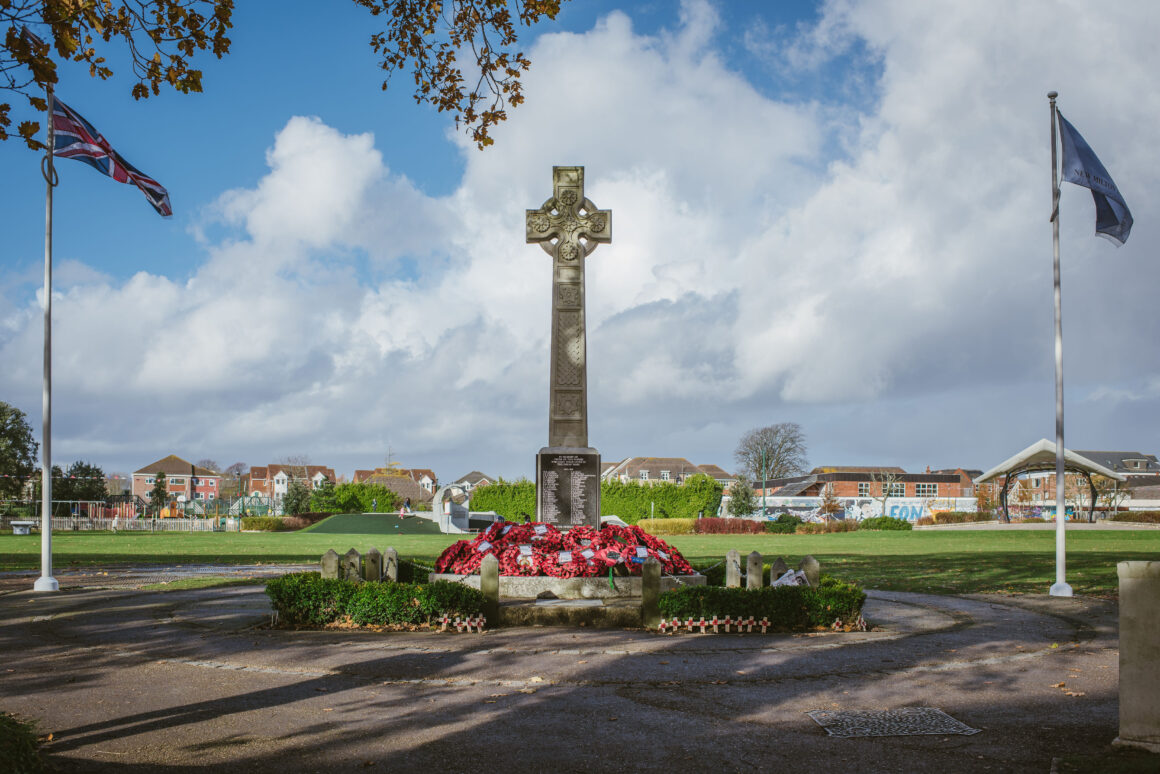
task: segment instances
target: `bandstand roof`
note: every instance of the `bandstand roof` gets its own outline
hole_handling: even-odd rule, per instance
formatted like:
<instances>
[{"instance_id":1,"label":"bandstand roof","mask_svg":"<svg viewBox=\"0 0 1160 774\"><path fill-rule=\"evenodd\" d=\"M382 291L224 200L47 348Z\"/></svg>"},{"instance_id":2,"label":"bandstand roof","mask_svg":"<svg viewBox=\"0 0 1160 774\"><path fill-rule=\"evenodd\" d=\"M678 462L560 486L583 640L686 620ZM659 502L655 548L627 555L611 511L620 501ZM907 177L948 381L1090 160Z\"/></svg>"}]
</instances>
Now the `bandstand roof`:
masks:
<instances>
[{"instance_id":1,"label":"bandstand roof","mask_svg":"<svg viewBox=\"0 0 1160 774\"><path fill-rule=\"evenodd\" d=\"M974 479L976 485L1016 472L1023 472L1035 470L1055 470L1056 460L1056 444L1046 439L1042 439L1035 443ZM1119 481L1125 481L1126 477L1075 452L1064 448L1065 468L1095 474Z\"/></svg>"}]
</instances>

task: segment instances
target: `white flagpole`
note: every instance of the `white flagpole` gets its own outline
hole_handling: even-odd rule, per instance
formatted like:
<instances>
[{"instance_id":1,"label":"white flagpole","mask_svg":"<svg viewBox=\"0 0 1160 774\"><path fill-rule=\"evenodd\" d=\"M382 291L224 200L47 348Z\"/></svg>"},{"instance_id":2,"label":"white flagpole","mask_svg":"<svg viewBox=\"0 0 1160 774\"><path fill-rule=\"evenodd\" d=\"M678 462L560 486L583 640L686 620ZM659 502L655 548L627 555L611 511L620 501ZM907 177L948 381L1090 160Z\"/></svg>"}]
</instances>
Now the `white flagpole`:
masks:
<instances>
[{"instance_id":1,"label":"white flagpole","mask_svg":"<svg viewBox=\"0 0 1160 774\"><path fill-rule=\"evenodd\" d=\"M1054 306L1055 338L1054 344L1055 366L1056 424L1056 581L1050 588L1050 596L1070 597L1074 592L1065 579L1066 559L1065 505L1064 410L1062 353L1061 282L1059 238L1059 213L1060 191L1058 173L1056 138L1057 109L1056 102L1057 92L1051 90L1048 94L1051 113L1051 144L1053 208L1051 218L1053 229Z\"/></svg>"},{"instance_id":2,"label":"white flagpole","mask_svg":"<svg viewBox=\"0 0 1160 774\"><path fill-rule=\"evenodd\" d=\"M42 167L46 182L45 268L44 289L44 334L42 420L42 448L41 559L41 575L34 583L34 591L57 591L60 586L52 574L52 486L51 463L51 370L52 228L53 188L56 182L53 160L54 146L54 133L53 118L54 98L51 83L46 87L47 105L47 154Z\"/></svg>"}]
</instances>

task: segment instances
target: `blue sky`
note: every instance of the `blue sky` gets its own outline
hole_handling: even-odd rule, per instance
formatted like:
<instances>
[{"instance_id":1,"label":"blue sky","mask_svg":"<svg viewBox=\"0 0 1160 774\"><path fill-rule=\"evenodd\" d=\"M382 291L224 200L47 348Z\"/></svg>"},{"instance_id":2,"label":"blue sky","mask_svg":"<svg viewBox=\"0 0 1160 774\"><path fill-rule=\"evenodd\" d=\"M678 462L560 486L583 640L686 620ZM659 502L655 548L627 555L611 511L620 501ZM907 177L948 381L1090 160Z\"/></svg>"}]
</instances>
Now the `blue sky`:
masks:
<instances>
[{"instance_id":1,"label":"blue sky","mask_svg":"<svg viewBox=\"0 0 1160 774\"><path fill-rule=\"evenodd\" d=\"M1147 1L1059 14L1056 2L958 4L935 9L919 2L576 2L522 39L533 61L526 100L495 133L496 145L480 153L441 114L413 102L406 72L385 93L368 39L375 21L352 3L281 2L277 16L260 4L238 4L230 56L203 62L205 94L132 100L123 77L101 83L66 65L57 94L96 125L125 157L169 188L176 215L159 219L140 194L72 161L57 160L54 461L83 459L124 472L168 454L258 465L301 454L346 473L393 458L451 479L473 469L510 477L532 474L535 451L546 442L548 268L539 249L523 244L522 213L548 197L552 164L585 164L591 199L616 213L614 239L588 261L590 440L605 456L680 456L733 468L732 451L746 429L775 422L799 421L808 436L811 463L986 468L1053 431L1048 89L1113 174L1136 217L1135 232L1120 250L1091 236L1094 213L1088 192L1066 185L1062 218L1069 447L1160 452L1160 325L1154 312L1157 155L1148 130L1160 117L1151 84L1160 11ZM23 409L39 432L43 184L36 155L11 142L0 148L4 236L0 259L0 398Z\"/></svg>"}]
</instances>

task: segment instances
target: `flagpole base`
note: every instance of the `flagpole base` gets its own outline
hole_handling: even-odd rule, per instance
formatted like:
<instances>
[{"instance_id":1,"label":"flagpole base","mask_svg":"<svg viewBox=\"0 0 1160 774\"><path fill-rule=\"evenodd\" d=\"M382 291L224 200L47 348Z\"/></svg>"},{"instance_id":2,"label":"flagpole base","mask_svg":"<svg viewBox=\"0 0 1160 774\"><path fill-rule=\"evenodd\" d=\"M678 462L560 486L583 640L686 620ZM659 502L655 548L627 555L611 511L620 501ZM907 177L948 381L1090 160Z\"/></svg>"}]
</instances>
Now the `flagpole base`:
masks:
<instances>
[{"instance_id":1,"label":"flagpole base","mask_svg":"<svg viewBox=\"0 0 1160 774\"><path fill-rule=\"evenodd\" d=\"M1054 583L1050 588L1049 593L1051 596L1062 597L1073 597L1073 590L1071 586L1065 582L1061 582Z\"/></svg>"},{"instance_id":2,"label":"flagpole base","mask_svg":"<svg viewBox=\"0 0 1160 774\"><path fill-rule=\"evenodd\" d=\"M45 592L55 592L59 590L59 585L56 579L50 576L41 576L35 581L33 589L34 591Z\"/></svg>"}]
</instances>

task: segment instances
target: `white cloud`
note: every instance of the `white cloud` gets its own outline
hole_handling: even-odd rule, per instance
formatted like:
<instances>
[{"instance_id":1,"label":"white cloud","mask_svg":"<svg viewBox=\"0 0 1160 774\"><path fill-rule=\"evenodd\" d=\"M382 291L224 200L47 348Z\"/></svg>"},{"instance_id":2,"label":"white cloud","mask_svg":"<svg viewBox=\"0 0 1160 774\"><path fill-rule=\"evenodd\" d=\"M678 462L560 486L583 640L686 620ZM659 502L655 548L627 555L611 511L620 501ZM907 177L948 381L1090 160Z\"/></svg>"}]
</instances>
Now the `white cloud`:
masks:
<instances>
[{"instance_id":1,"label":"white cloud","mask_svg":"<svg viewBox=\"0 0 1160 774\"><path fill-rule=\"evenodd\" d=\"M526 98L484 153L461 140L465 171L456 192L433 198L389 168L389 149L369 133L344 134L318 118L290 117L267 153L268 172L253 187L224 193L211 210L233 233L208 247L206 260L187 281L143 272L120 284L75 265L59 309L58 381L62 400L108 417L149 414L149 421L77 423L59 446L79 454L98 445L121 460L177 452L264 461L302 452L345 470L380 462L387 444L450 477L477 467L493 474L527 474L546 429L550 259L523 239L523 213L549 197L551 165L585 164L589 198L613 212L613 240L587 259L592 442L609 455L673 453L728 466L735 439L753 424L803 420L819 462L975 466L1024 446L1035 408L1050 431L1051 308L1047 89L1059 89L1062 107L1116 176L1137 217L1136 233L1121 251L1091 238L1091 198L1076 188L1063 195L1067 377L1085 393L1124 399L1157 378L1154 231L1157 154L1146 127L1155 126L1160 102L1150 89L1160 17L1149 3L1079 6L1046 33L1047 5L863 3L850 0L825 4L817 24L788 32L780 55L794 68L840 65L856 43L880 58L879 101L866 113L835 112L832 94L807 102L771 99L726 58L731 31L710 3L684 2L671 30L652 36L637 34L627 13L611 12L590 31L543 34L532 47ZM37 315L26 309L0 318L0 356L19 365L0 376L0 387L31 392L39 377ZM1070 419L1088 447L1148 445L1101 441L1100 423L1115 414L1091 412ZM1151 422L1118 425L1128 439L1159 429ZM1089 45L1100 29L1115 30L1116 46ZM845 142L843 157L825 156L837 136Z\"/></svg>"}]
</instances>

